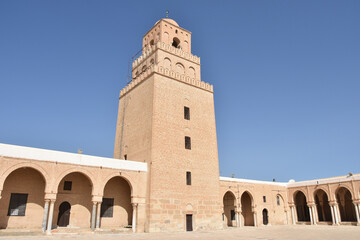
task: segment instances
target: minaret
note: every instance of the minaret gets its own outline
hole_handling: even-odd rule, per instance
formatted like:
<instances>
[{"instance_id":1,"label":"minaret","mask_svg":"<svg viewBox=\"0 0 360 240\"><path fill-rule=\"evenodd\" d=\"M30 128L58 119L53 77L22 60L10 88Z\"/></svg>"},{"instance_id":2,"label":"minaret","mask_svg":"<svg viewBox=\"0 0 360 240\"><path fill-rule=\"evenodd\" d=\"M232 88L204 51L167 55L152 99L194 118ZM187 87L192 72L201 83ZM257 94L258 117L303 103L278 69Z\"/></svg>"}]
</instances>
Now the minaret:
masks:
<instances>
[{"instance_id":1,"label":"minaret","mask_svg":"<svg viewBox=\"0 0 360 240\"><path fill-rule=\"evenodd\" d=\"M219 171L213 93L213 86L200 80L200 58L191 54L191 32L182 28L172 19L166 18L158 21L143 37L143 45L142 55L132 62L132 80L120 93L119 110L115 143L114 158L128 159L135 161L147 162L149 167L147 186L148 196L146 200L147 206L146 231L180 231L202 229L217 229L222 227L219 193Z\"/></svg>"}]
</instances>

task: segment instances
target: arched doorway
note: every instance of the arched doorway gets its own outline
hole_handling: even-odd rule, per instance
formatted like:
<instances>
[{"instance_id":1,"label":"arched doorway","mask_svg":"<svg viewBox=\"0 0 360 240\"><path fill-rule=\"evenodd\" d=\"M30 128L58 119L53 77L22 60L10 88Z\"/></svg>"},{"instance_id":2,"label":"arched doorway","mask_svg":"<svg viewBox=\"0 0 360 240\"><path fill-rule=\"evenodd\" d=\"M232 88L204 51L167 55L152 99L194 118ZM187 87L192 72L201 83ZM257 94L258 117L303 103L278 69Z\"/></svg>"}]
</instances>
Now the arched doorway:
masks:
<instances>
[{"instance_id":1,"label":"arched doorway","mask_svg":"<svg viewBox=\"0 0 360 240\"><path fill-rule=\"evenodd\" d=\"M127 181L123 178L118 176L110 179L106 184L104 188L103 199L101 206L100 215L101 227L122 227L132 225L132 216L131 193L131 187Z\"/></svg>"},{"instance_id":2,"label":"arched doorway","mask_svg":"<svg viewBox=\"0 0 360 240\"><path fill-rule=\"evenodd\" d=\"M242 214L244 221L244 226L254 226L254 214L252 210L252 199L251 195L247 192L244 192L241 197L241 202Z\"/></svg>"},{"instance_id":3,"label":"arched doorway","mask_svg":"<svg viewBox=\"0 0 360 240\"><path fill-rule=\"evenodd\" d=\"M263 224L266 225L268 224L268 210L267 209L263 209L262 213L263 219Z\"/></svg>"},{"instance_id":4,"label":"arched doorway","mask_svg":"<svg viewBox=\"0 0 360 240\"><path fill-rule=\"evenodd\" d=\"M226 223L226 225L232 227L232 226L236 226L236 220L235 213L236 203L236 199L233 193L229 191L227 192L226 192L223 198L224 212L224 219L223 219Z\"/></svg>"},{"instance_id":5,"label":"arched doorway","mask_svg":"<svg viewBox=\"0 0 360 240\"><path fill-rule=\"evenodd\" d=\"M330 222L332 221L331 210L326 192L321 189L320 189L316 191L314 195L316 207L317 208L318 220L320 222Z\"/></svg>"},{"instance_id":6,"label":"arched doorway","mask_svg":"<svg viewBox=\"0 0 360 240\"><path fill-rule=\"evenodd\" d=\"M79 172L72 172L63 177L58 186L58 190L54 210L54 216L58 216L58 218L54 217L53 220L53 224L57 226L59 218L62 214L60 212L61 210L65 211L70 205L71 211L71 215L69 211L69 219L66 226L88 228L90 227L91 214L92 208L92 183L89 177L83 173ZM69 205L68 205L63 202L67 202ZM61 204L65 204L62 207Z\"/></svg>"},{"instance_id":7,"label":"arched doorway","mask_svg":"<svg viewBox=\"0 0 360 240\"><path fill-rule=\"evenodd\" d=\"M57 225L61 227L65 227L69 225L70 215L71 205L67 202L62 202L59 207L59 211Z\"/></svg>"},{"instance_id":8,"label":"arched doorway","mask_svg":"<svg viewBox=\"0 0 360 240\"><path fill-rule=\"evenodd\" d=\"M295 202L297 214L298 222L310 222L309 208L308 208L307 204L306 197L303 192L299 191L298 191L295 196Z\"/></svg>"},{"instance_id":9,"label":"arched doorway","mask_svg":"<svg viewBox=\"0 0 360 240\"><path fill-rule=\"evenodd\" d=\"M356 214L354 206L352 201L352 197L351 193L348 189L344 187L341 187L337 190L336 195L336 199L338 203L341 218L341 222L356 222Z\"/></svg>"},{"instance_id":10,"label":"arched doorway","mask_svg":"<svg viewBox=\"0 0 360 240\"><path fill-rule=\"evenodd\" d=\"M41 229L42 225L44 201L45 179L41 173L35 169L30 167L24 167L13 171L8 176L5 181L1 199L0 200L0 229L11 228L36 228Z\"/></svg>"}]
</instances>

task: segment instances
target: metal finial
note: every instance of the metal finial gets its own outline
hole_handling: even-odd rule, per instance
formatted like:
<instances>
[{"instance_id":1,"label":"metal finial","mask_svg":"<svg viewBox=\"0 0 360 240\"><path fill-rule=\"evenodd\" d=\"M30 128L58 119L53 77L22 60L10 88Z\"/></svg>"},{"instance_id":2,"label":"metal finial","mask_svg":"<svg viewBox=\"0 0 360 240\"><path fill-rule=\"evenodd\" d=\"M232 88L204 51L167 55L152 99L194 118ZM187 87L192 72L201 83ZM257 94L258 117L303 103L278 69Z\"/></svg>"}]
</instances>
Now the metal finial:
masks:
<instances>
[{"instance_id":1,"label":"metal finial","mask_svg":"<svg viewBox=\"0 0 360 240\"><path fill-rule=\"evenodd\" d=\"M166 18L168 18L169 11L167 9L166 14Z\"/></svg>"}]
</instances>

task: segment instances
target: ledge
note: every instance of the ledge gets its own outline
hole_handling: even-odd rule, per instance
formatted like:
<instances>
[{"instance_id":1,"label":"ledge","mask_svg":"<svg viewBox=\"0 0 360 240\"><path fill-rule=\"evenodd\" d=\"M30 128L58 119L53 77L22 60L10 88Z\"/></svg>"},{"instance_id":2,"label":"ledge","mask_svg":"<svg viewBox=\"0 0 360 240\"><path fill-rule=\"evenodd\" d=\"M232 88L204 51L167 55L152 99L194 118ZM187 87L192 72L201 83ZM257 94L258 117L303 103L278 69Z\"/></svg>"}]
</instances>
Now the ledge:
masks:
<instances>
[{"instance_id":1,"label":"ledge","mask_svg":"<svg viewBox=\"0 0 360 240\"><path fill-rule=\"evenodd\" d=\"M126 93L133 89L134 88L154 73L157 73L161 75L166 76L178 81L207 91L213 93L213 85L211 85L202 81L190 77L185 75L180 75L180 74L163 67L155 64L149 67L137 77L132 80L129 84L120 91L120 98Z\"/></svg>"},{"instance_id":2,"label":"ledge","mask_svg":"<svg viewBox=\"0 0 360 240\"><path fill-rule=\"evenodd\" d=\"M35 148L5 144L0 143L0 156L16 158L27 159L38 161L44 161L62 163L96 167L113 168L111 169L127 170L147 172L147 164L140 162L124 160L109 158L93 156L81 154L65 152L50 150Z\"/></svg>"}]
</instances>

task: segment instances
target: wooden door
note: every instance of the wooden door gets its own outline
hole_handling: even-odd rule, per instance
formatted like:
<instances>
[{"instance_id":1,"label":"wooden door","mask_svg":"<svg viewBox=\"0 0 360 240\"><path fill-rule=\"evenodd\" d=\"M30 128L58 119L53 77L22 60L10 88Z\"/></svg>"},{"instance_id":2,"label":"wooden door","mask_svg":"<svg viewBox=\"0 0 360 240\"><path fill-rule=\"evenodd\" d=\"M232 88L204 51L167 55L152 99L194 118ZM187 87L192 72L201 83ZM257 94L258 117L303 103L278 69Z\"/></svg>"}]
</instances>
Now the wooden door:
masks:
<instances>
[{"instance_id":1,"label":"wooden door","mask_svg":"<svg viewBox=\"0 0 360 240\"><path fill-rule=\"evenodd\" d=\"M191 214L187 214L186 217L186 231L193 231L192 215Z\"/></svg>"},{"instance_id":2,"label":"wooden door","mask_svg":"<svg viewBox=\"0 0 360 240\"><path fill-rule=\"evenodd\" d=\"M262 213L263 215L263 224L266 225L268 224L268 213L267 209L264 209Z\"/></svg>"}]
</instances>

